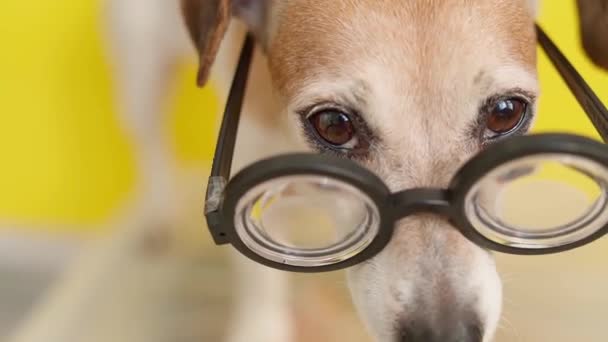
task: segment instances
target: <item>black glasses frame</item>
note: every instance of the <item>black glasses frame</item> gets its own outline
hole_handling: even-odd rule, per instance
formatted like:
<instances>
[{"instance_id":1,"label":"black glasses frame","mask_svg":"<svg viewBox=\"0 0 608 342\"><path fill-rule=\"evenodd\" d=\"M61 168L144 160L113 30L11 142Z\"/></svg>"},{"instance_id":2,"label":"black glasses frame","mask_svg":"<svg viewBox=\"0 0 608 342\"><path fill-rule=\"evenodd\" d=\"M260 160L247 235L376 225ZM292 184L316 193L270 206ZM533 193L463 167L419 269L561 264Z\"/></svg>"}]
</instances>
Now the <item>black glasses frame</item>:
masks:
<instances>
[{"instance_id":1,"label":"black glasses frame","mask_svg":"<svg viewBox=\"0 0 608 342\"><path fill-rule=\"evenodd\" d=\"M527 156L542 154L557 154L577 156L592 160L608 168L608 148L602 143L579 136L567 134L538 134L507 139L490 147L476 155L458 171L447 189L418 188L392 193L383 181L370 171L350 160L312 153L301 153L282 155L255 162L239 172L231 179L231 169L239 121L255 44L253 36L248 34L245 40L228 98L219 134L208 184L205 205L205 214L210 232L217 245L230 243L244 255L259 263L282 270L302 272L320 272L340 269L354 265L373 257L387 245L391 238L396 221L412 214L422 212L436 213L445 217L467 238L483 248L505 253L525 255L557 253L585 245L608 233L608 224L583 239L562 246L537 249L524 248L500 244L485 237L474 228L465 214L465 200L472 187L488 172L507 162ZM346 260L333 264L311 267L291 265L270 260L257 254L246 246L235 231L235 211L239 199L255 186L266 181L285 176L302 174L325 176L350 184L366 194L378 209L380 224L377 236L363 251ZM587 83L542 29L536 24L537 40L548 57L588 116L604 142L608 141L608 111Z\"/></svg>"}]
</instances>

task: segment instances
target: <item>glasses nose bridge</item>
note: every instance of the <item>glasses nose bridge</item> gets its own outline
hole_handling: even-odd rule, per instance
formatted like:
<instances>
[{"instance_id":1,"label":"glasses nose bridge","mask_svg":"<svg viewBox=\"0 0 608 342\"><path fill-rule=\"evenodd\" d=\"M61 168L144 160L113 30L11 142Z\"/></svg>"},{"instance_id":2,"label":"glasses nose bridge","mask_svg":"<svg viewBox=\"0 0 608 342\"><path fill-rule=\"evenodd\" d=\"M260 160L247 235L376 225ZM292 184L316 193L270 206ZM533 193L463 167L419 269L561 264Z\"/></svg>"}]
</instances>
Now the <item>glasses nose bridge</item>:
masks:
<instances>
[{"instance_id":1,"label":"glasses nose bridge","mask_svg":"<svg viewBox=\"0 0 608 342\"><path fill-rule=\"evenodd\" d=\"M451 216L451 204L449 198L449 190L430 188L417 188L405 190L391 194L389 199L389 203L391 207L391 211L395 220L401 219L413 214L420 213L432 213L444 216Z\"/></svg>"}]
</instances>

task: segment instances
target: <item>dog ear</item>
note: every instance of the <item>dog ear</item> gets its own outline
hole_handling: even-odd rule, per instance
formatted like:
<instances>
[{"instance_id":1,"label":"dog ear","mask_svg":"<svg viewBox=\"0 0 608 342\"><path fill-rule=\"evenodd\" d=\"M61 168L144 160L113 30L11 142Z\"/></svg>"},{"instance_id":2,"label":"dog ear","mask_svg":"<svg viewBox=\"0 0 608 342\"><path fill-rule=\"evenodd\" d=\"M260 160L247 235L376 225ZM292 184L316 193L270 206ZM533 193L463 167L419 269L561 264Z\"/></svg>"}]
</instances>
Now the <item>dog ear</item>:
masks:
<instances>
[{"instance_id":1,"label":"dog ear","mask_svg":"<svg viewBox=\"0 0 608 342\"><path fill-rule=\"evenodd\" d=\"M608 0L577 0L577 4L580 21L580 32L583 47L592 62L608 71Z\"/></svg>"},{"instance_id":2,"label":"dog ear","mask_svg":"<svg viewBox=\"0 0 608 342\"><path fill-rule=\"evenodd\" d=\"M231 0L181 0L181 7L185 22L191 38L199 54L199 69L197 77L197 82L199 86L204 86L209 78L210 70L220 46L223 37L228 27L231 15Z\"/></svg>"}]
</instances>

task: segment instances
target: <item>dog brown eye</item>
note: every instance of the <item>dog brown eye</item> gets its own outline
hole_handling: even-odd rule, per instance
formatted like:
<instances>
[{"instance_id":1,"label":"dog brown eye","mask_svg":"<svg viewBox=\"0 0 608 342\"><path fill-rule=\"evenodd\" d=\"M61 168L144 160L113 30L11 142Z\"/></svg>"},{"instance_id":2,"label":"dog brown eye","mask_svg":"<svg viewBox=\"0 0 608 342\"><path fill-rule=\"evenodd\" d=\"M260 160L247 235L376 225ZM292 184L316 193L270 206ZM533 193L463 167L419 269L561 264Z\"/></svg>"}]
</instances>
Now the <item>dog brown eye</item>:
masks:
<instances>
[{"instance_id":1,"label":"dog brown eye","mask_svg":"<svg viewBox=\"0 0 608 342\"><path fill-rule=\"evenodd\" d=\"M527 110L527 103L519 99L513 98L498 101L489 114L487 120L487 128L495 133L502 134L510 132L518 126L526 114Z\"/></svg>"},{"instance_id":2,"label":"dog brown eye","mask_svg":"<svg viewBox=\"0 0 608 342\"><path fill-rule=\"evenodd\" d=\"M337 110L326 110L315 113L308 118L308 120L321 138L331 145L340 146L344 145L353 139L355 131L352 122L348 115Z\"/></svg>"}]
</instances>

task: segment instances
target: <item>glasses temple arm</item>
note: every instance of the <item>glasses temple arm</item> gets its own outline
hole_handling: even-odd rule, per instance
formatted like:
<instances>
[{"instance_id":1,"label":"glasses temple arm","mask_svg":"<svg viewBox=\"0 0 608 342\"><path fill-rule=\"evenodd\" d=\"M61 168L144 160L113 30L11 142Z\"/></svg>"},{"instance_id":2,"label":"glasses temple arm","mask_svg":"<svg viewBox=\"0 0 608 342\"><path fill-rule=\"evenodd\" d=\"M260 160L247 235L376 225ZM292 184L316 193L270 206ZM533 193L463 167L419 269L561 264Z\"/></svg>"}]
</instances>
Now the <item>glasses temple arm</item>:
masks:
<instances>
[{"instance_id":1,"label":"glasses temple arm","mask_svg":"<svg viewBox=\"0 0 608 342\"><path fill-rule=\"evenodd\" d=\"M219 208L223 194L224 188L230 176L237 134L249 71L253 55L254 47L254 39L251 34L247 34L241 52L238 63L230 89L217 140L210 176L208 182L205 206L205 214L216 212Z\"/></svg>"},{"instance_id":2,"label":"glasses temple arm","mask_svg":"<svg viewBox=\"0 0 608 342\"><path fill-rule=\"evenodd\" d=\"M211 172L211 177L220 176L228 179L230 175L236 139L246 87L248 75L254 50L254 39L249 33L245 39L228 97L217 141Z\"/></svg>"},{"instance_id":3,"label":"glasses temple arm","mask_svg":"<svg viewBox=\"0 0 608 342\"><path fill-rule=\"evenodd\" d=\"M601 101L579 73L537 23L536 28L538 42L549 58L551 62L557 70L581 106L600 135L604 142L608 142L608 111Z\"/></svg>"}]
</instances>

